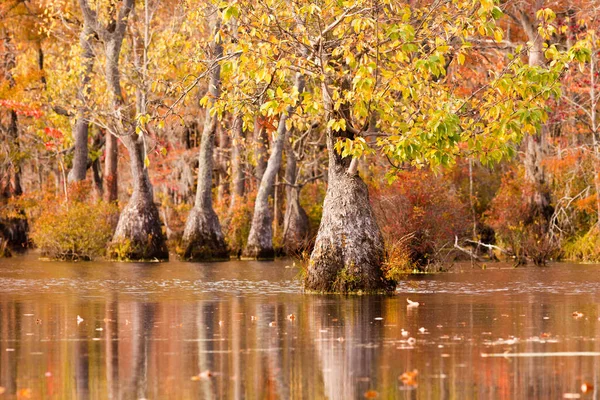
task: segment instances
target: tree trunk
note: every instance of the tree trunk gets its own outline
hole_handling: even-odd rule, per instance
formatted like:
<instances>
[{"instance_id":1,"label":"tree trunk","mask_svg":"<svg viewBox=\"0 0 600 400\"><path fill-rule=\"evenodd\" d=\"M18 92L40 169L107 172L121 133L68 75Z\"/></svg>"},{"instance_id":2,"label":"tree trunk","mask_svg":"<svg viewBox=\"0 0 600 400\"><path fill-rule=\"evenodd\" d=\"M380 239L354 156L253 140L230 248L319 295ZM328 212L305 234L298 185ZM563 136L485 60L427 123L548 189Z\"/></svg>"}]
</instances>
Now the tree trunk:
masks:
<instances>
[{"instance_id":1,"label":"tree trunk","mask_svg":"<svg viewBox=\"0 0 600 400\"><path fill-rule=\"evenodd\" d=\"M198 181L195 204L188 217L182 239L182 251L181 255L183 259L192 261L211 260L229 259L229 252L223 236L219 219L212 206L212 182L214 143L218 120L215 116L211 116L211 110L215 100L220 96L220 66L217 64L211 73L208 89L209 102L207 104L199 155ZM213 60L221 57L223 53L222 44L213 41ZM213 32L216 33L220 27L220 21L215 19ZM215 12L211 13L216 16Z\"/></svg>"},{"instance_id":2,"label":"tree trunk","mask_svg":"<svg viewBox=\"0 0 600 400\"><path fill-rule=\"evenodd\" d=\"M304 284L305 290L321 292L388 292L394 290L394 282L385 278L382 269L385 256L383 237L372 210L366 185L352 166L356 164L350 157L342 158L333 147L338 137L352 137L346 132L334 132L328 128L327 133L327 145L329 157L328 186L323 209L323 214L315 244L307 269ZM331 115L333 109L331 100L328 95L327 84L323 83L322 93L325 109Z\"/></svg>"},{"instance_id":3,"label":"tree trunk","mask_svg":"<svg viewBox=\"0 0 600 400\"><path fill-rule=\"evenodd\" d=\"M524 140L525 144L525 156L524 165L526 182L530 185L532 190L527 192L529 208L528 213L525 217L525 225L528 230L526 239L533 245L526 245L528 256L532 258L537 265L543 265L547 259L551 248L548 235L550 220L554 211L551 202L551 192L547 182L547 175L543 163L546 138L548 134L548 129L547 125L543 125L534 135L527 135ZM523 10L520 14L521 24L531 44L528 62L530 66L545 66L544 51L544 40L537 30L535 24Z\"/></svg>"},{"instance_id":4,"label":"tree trunk","mask_svg":"<svg viewBox=\"0 0 600 400\"><path fill-rule=\"evenodd\" d=\"M247 244L242 255L245 258L258 259L274 259L273 238L273 213L269 205L269 198L273 195L276 176L280 168L284 144L288 139L288 131L286 128L286 121L294 110L295 107L288 106L286 112L281 115L277 131L277 136L273 142L270 157L265 171L261 180L255 203L253 218ZM297 73L294 85L299 93L303 92L305 83L304 76Z\"/></svg>"},{"instance_id":5,"label":"tree trunk","mask_svg":"<svg viewBox=\"0 0 600 400\"><path fill-rule=\"evenodd\" d=\"M117 259L130 260L168 260L168 251L160 222L159 213L154 201L152 187L144 161L145 157L143 139L141 135L134 134L121 137L130 155L131 171L134 187L132 196L121 214L112 240L110 256Z\"/></svg>"},{"instance_id":6,"label":"tree trunk","mask_svg":"<svg viewBox=\"0 0 600 400\"><path fill-rule=\"evenodd\" d=\"M256 165L255 172L255 177L259 183L260 182L267 167L268 159L268 149L269 145L266 127L264 125L261 120L260 115L255 119L254 134L254 149Z\"/></svg>"},{"instance_id":7,"label":"tree trunk","mask_svg":"<svg viewBox=\"0 0 600 400\"><path fill-rule=\"evenodd\" d=\"M221 128L218 135L219 141L219 150L217 153L217 161L218 165L217 170L218 175L217 198L218 204L221 204L230 190L229 185L229 181L227 175L228 154L231 146L229 134L225 130Z\"/></svg>"},{"instance_id":8,"label":"tree trunk","mask_svg":"<svg viewBox=\"0 0 600 400\"><path fill-rule=\"evenodd\" d=\"M242 160L244 136L243 123L241 115L235 115L232 126L231 160L231 178L232 184L229 211L230 215L244 195L245 193L245 186L244 165Z\"/></svg>"},{"instance_id":9,"label":"tree trunk","mask_svg":"<svg viewBox=\"0 0 600 400\"><path fill-rule=\"evenodd\" d=\"M286 165L285 180L287 181L286 192L286 208L284 220L283 244L286 255L293 255L301 253L307 246L309 230L309 221L306 213L300 204L300 195L301 187L297 185L297 161L292 146L288 144L286 151L287 161Z\"/></svg>"},{"instance_id":10,"label":"tree trunk","mask_svg":"<svg viewBox=\"0 0 600 400\"><path fill-rule=\"evenodd\" d=\"M113 202L118 200L118 142L116 136L106 131L105 144L105 159L104 178L103 178L105 186L104 194L106 202Z\"/></svg>"},{"instance_id":11,"label":"tree trunk","mask_svg":"<svg viewBox=\"0 0 600 400\"><path fill-rule=\"evenodd\" d=\"M112 98L112 112L114 116L111 123L114 133L106 132L106 168L107 196L109 201L115 200L117 192L116 177L117 155L117 143L115 135L119 135L129 153L132 179L134 187L132 196L120 215L109 251L109 257L125 260L168 260L168 252L162 230L158 211L153 198L153 191L146 167L146 152L143 133L136 134L136 124L131 115L135 111L131 104L126 104L120 81L119 59L123 40L126 32L129 16L134 6L134 0L124 0L119 11L114 10L114 27L109 29L101 28L94 11L90 10L87 0L78 0L86 22L89 26L94 27L104 43L106 56L105 67L107 85Z\"/></svg>"},{"instance_id":12,"label":"tree trunk","mask_svg":"<svg viewBox=\"0 0 600 400\"><path fill-rule=\"evenodd\" d=\"M28 244L29 225L24 210L21 209L17 211L20 217L14 218L10 218L0 221L0 234L12 250L24 250ZM9 171L7 182L2 194L6 198L22 196L23 192L21 178L21 161L12 159L11 163L12 175ZM9 88L14 88L16 84L12 71L16 66L16 51L9 35L4 38L5 58L5 77L8 82ZM13 154L19 154L21 150L18 125L18 114L12 109L9 113L9 121L7 129L7 137L10 150ZM12 176L12 186L11 183L11 174Z\"/></svg>"},{"instance_id":13,"label":"tree trunk","mask_svg":"<svg viewBox=\"0 0 600 400\"><path fill-rule=\"evenodd\" d=\"M79 107L77 113L77 118L74 127L73 135L75 139L73 164L68 176L69 182L81 181L85 181L88 163L88 145L89 121L86 112L86 101L89 94L89 87L94 59L94 53L90 41L90 37L93 33L88 24L85 23L80 38L80 42L82 49L82 61L83 69L81 86L78 92Z\"/></svg>"},{"instance_id":14,"label":"tree trunk","mask_svg":"<svg viewBox=\"0 0 600 400\"><path fill-rule=\"evenodd\" d=\"M547 187L546 182L546 172L543 164L545 139L547 127L543 126L535 135L527 135L525 139L525 159L524 163L526 180L533 186L534 190L530 201L542 216L547 213L546 209L550 206L550 192ZM531 44L529 51L528 62L530 66L543 66L545 63L543 46L544 42L542 37L537 30L534 23L523 10L519 16L523 28Z\"/></svg>"}]
</instances>

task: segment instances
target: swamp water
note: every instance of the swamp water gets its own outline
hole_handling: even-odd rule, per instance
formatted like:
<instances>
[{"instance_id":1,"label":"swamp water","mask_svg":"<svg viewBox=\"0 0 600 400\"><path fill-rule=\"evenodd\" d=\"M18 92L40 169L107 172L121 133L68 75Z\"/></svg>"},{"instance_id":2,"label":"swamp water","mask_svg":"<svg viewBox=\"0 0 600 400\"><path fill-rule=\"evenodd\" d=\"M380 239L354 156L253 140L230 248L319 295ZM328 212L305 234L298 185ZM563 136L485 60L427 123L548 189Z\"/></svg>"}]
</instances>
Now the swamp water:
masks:
<instances>
[{"instance_id":1,"label":"swamp water","mask_svg":"<svg viewBox=\"0 0 600 400\"><path fill-rule=\"evenodd\" d=\"M455 267L451 273L410 278L400 284L395 296L347 296L302 294L297 277L299 271L289 261L198 264L173 262L161 264L75 263L42 262L31 255L0 261L0 393L0 398L99 399L324 399L476 399L531 399L598 398L600 389L600 266L564 264L543 268L477 270L469 266ZM407 298L421 303L418 307L407 307ZM588 383L588 391L582 394L581 383Z\"/></svg>"}]
</instances>

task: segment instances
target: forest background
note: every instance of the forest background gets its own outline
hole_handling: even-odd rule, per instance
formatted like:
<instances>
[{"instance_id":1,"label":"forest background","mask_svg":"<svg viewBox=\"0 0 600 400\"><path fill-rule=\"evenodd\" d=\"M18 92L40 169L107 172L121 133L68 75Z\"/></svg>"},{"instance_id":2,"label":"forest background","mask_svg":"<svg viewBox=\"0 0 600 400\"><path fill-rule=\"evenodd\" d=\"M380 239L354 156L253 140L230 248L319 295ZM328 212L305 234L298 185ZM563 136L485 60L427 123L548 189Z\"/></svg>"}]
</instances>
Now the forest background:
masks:
<instances>
[{"instance_id":1,"label":"forest background","mask_svg":"<svg viewBox=\"0 0 600 400\"><path fill-rule=\"evenodd\" d=\"M556 258L598 263L600 259L600 149L598 123L600 37L598 33L600 6L594 1L394 1L390 0L322 1L279 0L204 2L188 0L4 0L0 5L0 224L2 253L6 256L32 246L40 248L44 257L83 260L105 257L124 260L165 260L170 252L186 260L219 260L234 257L268 259L284 253L309 259L306 285L315 290L342 291L381 289L407 272L440 270L461 256L475 260L502 258L541 265Z\"/></svg>"}]
</instances>

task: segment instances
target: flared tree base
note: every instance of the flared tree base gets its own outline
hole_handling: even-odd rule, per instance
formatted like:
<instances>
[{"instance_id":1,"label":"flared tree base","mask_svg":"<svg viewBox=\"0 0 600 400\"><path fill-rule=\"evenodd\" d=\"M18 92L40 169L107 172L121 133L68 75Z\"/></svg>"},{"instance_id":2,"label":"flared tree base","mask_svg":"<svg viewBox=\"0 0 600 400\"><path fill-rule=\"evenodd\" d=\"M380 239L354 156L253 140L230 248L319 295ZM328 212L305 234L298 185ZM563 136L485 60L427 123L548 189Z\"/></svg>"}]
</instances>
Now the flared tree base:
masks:
<instances>
[{"instance_id":1,"label":"flared tree base","mask_svg":"<svg viewBox=\"0 0 600 400\"><path fill-rule=\"evenodd\" d=\"M241 256L241 260L249 260L270 261L274 260L275 256L275 252L273 247L262 247L258 245L247 245L244 249Z\"/></svg>"},{"instance_id":2,"label":"flared tree base","mask_svg":"<svg viewBox=\"0 0 600 400\"><path fill-rule=\"evenodd\" d=\"M15 218L10 218L0 221L0 245L1 249L0 252L4 254L4 256L10 256L11 253L15 253L24 252L29 246L29 225L23 211L23 217Z\"/></svg>"},{"instance_id":3,"label":"flared tree base","mask_svg":"<svg viewBox=\"0 0 600 400\"><path fill-rule=\"evenodd\" d=\"M331 170L328 189L324 204L323 216L313 252L308 265L304 282L304 290L316 292L351 293L389 293L395 289L395 282L386 278L382 269L385 255L383 239L370 205L367 186L358 175L349 176L343 169Z\"/></svg>"},{"instance_id":4,"label":"flared tree base","mask_svg":"<svg viewBox=\"0 0 600 400\"><path fill-rule=\"evenodd\" d=\"M224 239L216 213L203 210L194 206L188 217L181 244L178 250L180 258L187 261L224 261L230 259L229 250Z\"/></svg>"},{"instance_id":5,"label":"flared tree base","mask_svg":"<svg viewBox=\"0 0 600 400\"><path fill-rule=\"evenodd\" d=\"M158 210L153 201L136 199L134 195L130 201L121 213L113 239L109 246L109 258L122 261L165 261L169 259L169 254L165 239L160 222Z\"/></svg>"}]
</instances>

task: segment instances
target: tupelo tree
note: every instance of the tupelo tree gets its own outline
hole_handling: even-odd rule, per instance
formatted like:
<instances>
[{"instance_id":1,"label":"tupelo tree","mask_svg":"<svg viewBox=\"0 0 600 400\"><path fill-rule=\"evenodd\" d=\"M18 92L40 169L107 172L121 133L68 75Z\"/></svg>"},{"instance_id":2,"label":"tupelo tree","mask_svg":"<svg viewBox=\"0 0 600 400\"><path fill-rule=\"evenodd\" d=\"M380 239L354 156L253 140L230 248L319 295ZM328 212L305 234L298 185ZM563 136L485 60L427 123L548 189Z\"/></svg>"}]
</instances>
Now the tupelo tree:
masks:
<instances>
[{"instance_id":1,"label":"tupelo tree","mask_svg":"<svg viewBox=\"0 0 600 400\"><path fill-rule=\"evenodd\" d=\"M168 252L159 217L158 210L154 202L154 195L148 172L148 159L144 129L141 119L131 117L135 112L135 104L127 103L121 84L121 72L119 66L119 60L129 18L134 6L134 0L124 0L118 10L115 4L106 6L106 10L91 8L87 0L79 0L80 7L86 23L97 35L104 46L106 82L111 98L113 111L107 124L111 131L107 136L107 157L112 158L110 150L117 143L109 144L118 137L129 151L133 186L133 192L127 204L120 215L111 245L111 256L122 259L135 260L157 259L162 260L168 259ZM105 25L99 17L105 10L109 21ZM110 180L111 171L106 178Z\"/></svg>"},{"instance_id":2,"label":"tupelo tree","mask_svg":"<svg viewBox=\"0 0 600 400\"><path fill-rule=\"evenodd\" d=\"M513 154L524 133L535 132L547 118L545 104L548 99L559 94L559 76L566 62L574 56L553 50L547 67L531 66L522 59L523 49L519 49L494 71L490 71L488 82L475 88L458 88L463 72L470 68L468 56L475 50L470 40L477 37L484 40L501 41L504 34L495 22L504 14L492 0L402 4L392 0L324 1L317 2L264 0L258 3L237 1L228 5L223 15L245 15L240 21L239 45L245 53L233 63L259 65L265 70L263 81L268 84L267 99L260 108L263 115L290 115L292 110L287 109L289 78L299 70L307 77L307 91L302 97L296 114L288 120L288 125L302 129L305 115L318 116L324 120L329 161L328 184L321 223L304 281L305 290L323 292L389 292L395 285L383 267L386 255L382 236L370 205L368 190L358 171L358 160L367 155L385 157L391 164L388 180L394 180L394 170L402 163L435 168L453 164L458 156L467 155L487 164Z\"/></svg>"}]
</instances>

